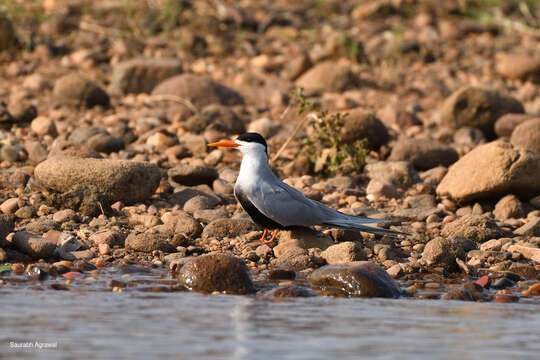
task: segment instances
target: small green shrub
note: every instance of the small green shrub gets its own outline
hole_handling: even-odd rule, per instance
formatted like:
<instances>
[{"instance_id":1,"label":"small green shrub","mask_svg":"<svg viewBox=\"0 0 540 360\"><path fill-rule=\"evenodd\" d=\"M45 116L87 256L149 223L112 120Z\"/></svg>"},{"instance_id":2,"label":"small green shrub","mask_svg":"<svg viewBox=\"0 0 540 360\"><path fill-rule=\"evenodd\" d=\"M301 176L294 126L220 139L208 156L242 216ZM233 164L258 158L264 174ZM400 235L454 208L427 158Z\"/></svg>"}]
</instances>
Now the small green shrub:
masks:
<instances>
[{"instance_id":1,"label":"small green shrub","mask_svg":"<svg viewBox=\"0 0 540 360\"><path fill-rule=\"evenodd\" d=\"M318 108L315 104L308 101L303 93L303 89L300 88L295 91L294 95L298 102L297 114L301 115L307 111L312 111L310 125L312 129L309 136L302 140L302 147L299 153L308 155L315 164L315 171L324 173L328 175L345 175L361 172L365 164L365 159L368 153L367 147L368 143L366 138L350 144L344 143L342 129L348 114L336 113L330 113L326 110Z\"/></svg>"}]
</instances>

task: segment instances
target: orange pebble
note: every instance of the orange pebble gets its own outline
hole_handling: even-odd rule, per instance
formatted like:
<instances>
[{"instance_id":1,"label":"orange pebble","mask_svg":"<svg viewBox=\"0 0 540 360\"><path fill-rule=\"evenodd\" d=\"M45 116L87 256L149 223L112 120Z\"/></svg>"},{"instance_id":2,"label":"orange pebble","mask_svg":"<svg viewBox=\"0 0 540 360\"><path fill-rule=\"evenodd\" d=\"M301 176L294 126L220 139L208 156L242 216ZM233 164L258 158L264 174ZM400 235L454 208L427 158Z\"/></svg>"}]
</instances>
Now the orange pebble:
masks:
<instances>
[{"instance_id":1,"label":"orange pebble","mask_svg":"<svg viewBox=\"0 0 540 360\"><path fill-rule=\"evenodd\" d=\"M526 290L522 292L522 295L525 296L537 295L540 294L540 283L536 283L531 286Z\"/></svg>"}]
</instances>

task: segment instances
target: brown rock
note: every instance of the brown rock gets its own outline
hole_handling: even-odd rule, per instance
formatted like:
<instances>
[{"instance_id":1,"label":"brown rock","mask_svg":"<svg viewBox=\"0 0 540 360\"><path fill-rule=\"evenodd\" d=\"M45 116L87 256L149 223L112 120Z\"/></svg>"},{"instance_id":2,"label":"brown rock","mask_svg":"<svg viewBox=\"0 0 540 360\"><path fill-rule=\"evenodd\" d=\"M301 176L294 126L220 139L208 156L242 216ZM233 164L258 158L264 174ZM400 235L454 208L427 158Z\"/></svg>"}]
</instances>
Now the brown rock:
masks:
<instances>
[{"instance_id":1,"label":"brown rock","mask_svg":"<svg viewBox=\"0 0 540 360\"><path fill-rule=\"evenodd\" d=\"M116 64L113 68L113 72L111 82L111 87L125 94L130 93L150 93L157 84L171 77L182 73L182 61L172 58L167 59L147 58L136 58Z\"/></svg>"},{"instance_id":2,"label":"brown rock","mask_svg":"<svg viewBox=\"0 0 540 360\"><path fill-rule=\"evenodd\" d=\"M510 137L515 128L524 122L532 119L539 118L539 115L525 114L518 114L510 113L500 117L496 122L494 127L495 133L499 137Z\"/></svg>"},{"instance_id":3,"label":"brown rock","mask_svg":"<svg viewBox=\"0 0 540 360\"><path fill-rule=\"evenodd\" d=\"M169 179L176 183L183 185L189 186L193 186L203 184L207 184L209 185L220 176L214 168L210 167L191 165L181 165L176 167L169 169L168 173Z\"/></svg>"},{"instance_id":4,"label":"brown rock","mask_svg":"<svg viewBox=\"0 0 540 360\"><path fill-rule=\"evenodd\" d=\"M500 199L495 206L493 213L497 219L501 220L505 220L511 218L520 218L524 216L524 211L523 206L520 200L514 195L510 194Z\"/></svg>"},{"instance_id":5,"label":"brown rock","mask_svg":"<svg viewBox=\"0 0 540 360\"><path fill-rule=\"evenodd\" d=\"M194 258L183 265L179 272L178 277L179 282L191 290L200 291L210 293L217 291L232 294L244 294L253 293L255 289L250 277L248 268L241 259L229 255L221 254L208 254Z\"/></svg>"},{"instance_id":6,"label":"brown rock","mask_svg":"<svg viewBox=\"0 0 540 360\"><path fill-rule=\"evenodd\" d=\"M384 183L392 184L403 188L407 188L420 180L419 175L410 162L402 161L378 161L366 165L365 171L370 179L375 179Z\"/></svg>"},{"instance_id":7,"label":"brown rock","mask_svg":"<svg viewBox=\"0 0 540 360\"><path fill-rule=\"evenodd\" d=\"M17 48L19 42L16 36L15 29L12 22L8 18L2 14L0 17L0 52L7 51L11 51Z\"/></svg>"},{"instance_id":8,"label":"brown rock","mask_svg":"<svg viewBox=\"0 0 540 360\"><path fill-rule=\"evenodd\" d=\"M327 287L332 287L342 289L352 296L396 298L400 297L400 290L398 285L386 271L375 263L364 261L352 266L329 265L319 268L312 273L309 278L310 283L316 286Z\"/></svg>"},{"instance_id":9,"label":"brown rock","mask_svg":"<svg viewBox=\"0 0 540 360\"><path fill-rule=\"evenodd\" d=\"M532 260L538 263L540 263L540 248L535 248L526 246L518 245L513 245L507 249L510 252L515 252L519 253L524 257L528 259Z\"/></svg>"},{"instance_id":10,"label":"brown rock","mask_svg":"<svg viewBox=\"0 0 540 360\"><path fill-rule=\"evenodd\" d=\"M325 250L335 242L327 235L321 232L307 228L297 228L292 230L283 230L279 232L278 238L279 244L273 248L276 257L280 257L288 250L292 248L297 248L306 249L317 248Z\"/></svg>"},{"instance_id":11,"label":"brown rock","mask_svg":"<svg viewBox=\"0 0 540 360\"><path fill-rule=\"evenodd\" d=\"M511 135L510 142L517 147L525 149L540 157L540 118L528 120L517 126Z\"/></svg>"},{"instance_id":12,"label":"brown rock","mask_svg":"<svg viewBox=\"0 0 540 360\"><path fill-rule=\"evenodd\" d=\"M169 253L176 251L175 247L168 243L167 239L159 234L141 233L131 233L125 240L125 248L131 250L143 252L151 252L155 250L158 250Z\"/></svg>"},{"instance_id":13,"label":"brown rock","mask_svg":"<svg viewBox=\"0 0 540 360\"><path fill-rule=\"evenodd\" d=\"M463 237L453 237L447 238L437 237L427 243L422 254L422 258L428 266L441 266L451 272L456 272L460 270L459 266L455 259L465 260L467 252L477 248L474 242Z\"/></svg>"},{"instance_id":14,"label":"brown rock","mask_svg":"<svg viewBox=\"0 0 540 360\"><path fill-rule=\"evenodd\" d=\"M536 83L540 83L540 60L538 56L530 56L526 54L498 54L496 66L496 71L501 75L509 79L531 80Z\"/></svg>"},{"instance_id":15,"label":"brown rock","mask_svg":"<svg viewBox=\"0 0 540 360\"><path fill-rule=\"evenodd\" d=\"M347 111L347 115L344 120L343 131L342 129L343 141L346 143L353 143L358 140L367 139L369 148L375 150L379 149L379 147L387 142L389 138L388 132L384 124L370 111L361 108L358 108Z\"/></svg>"},{"instance_id":16,"label":"brown rock","mask_svg":"<svg viewBox=\"0 0 540 360\"><path fill-rule=\"evenodd\" d=\"M400 198L401 196L396 187L392 184L385 183L375 179L371 179L368 184L366 188L366 194L373 196L376 200L383 197L388 199L395 198Z\"/></svg>"},{"instance_id":17,"label":"brown rock","mask_svg":"<svg viewBox=\"0 0 540 360\"><path fill-rule=\"evenodd\" d=\"M494 137L494 125L496 120L503 115L507 113L523 113L524 109L521 103L515 99L497 92L479 88L471 87L464 87L453 93L444 103L441 110L441 120L443 124L455 129L466 126L475 127L481 129L489 140Z\"/></svg>"},{"instance_id":18,"label":"brown rock","mask_svg":"<svg viewBox=\"0 0 540 360\"><path fill-rule=\"evenodd\" d=\"M316 262L313 256L311 256L307 250L297 247L291 247L277 258L275 265L279 268L297 271L300 271L309 268L315 267Z\"/></svg>"},{"instance_id":19,"label":"brown rock","mask_svg":"<svg viewBox=\"0 0 540 360\"><path fill-rule=\"evenodd\" d=\"M459 156L455 149L447 145L437 141L429 139L413 139L401 138L395 145L389 158L389 160L398 161L407 161L412 162L413 166L418 170L427 170L440 165L448 167L459 159Z\"/></svg>"},{"instance_id":20,"label":"brown rock","mask_svg":"<svg viewBox=\"0 0 540 360\"><path fill-rule=\"evenodd\" d=\"M321 257L326 260L327 264L340 264L352 262L362 260L366 260L366 256L362 248L357 242L344 242L330 246L326 250L321 253Z\"/></svg>"},{"instance_id":21,"label":"brown rock","mask_svg":"<svg viewBox=\"0 0 540 360\"><path fill-rule=\"evenodd\" d=\"M442 196L447 196L458 202L468 202L476 199L493 197L502 194L513 193L520 196L530 197L540 193L540 177L536 176L540 171L540 158L522 149L517 148L507 142L495 141L475 148L450 167L447 173L437 188L437 195Z\"/></svg>"},{"instance_id":22,"label":"brown rock","mask_svg":"<svg viewBox=\"0 0 540 360\"><path fill-rule=\"evenodd\" d=\"M155 191L159 183L161 176L160 170L156 165L148 163L123 160L117 160L86 158L87 159L64 157L53 157L39 164L35 169L35 175L42 184L49 188L62 193L81 187L91 192L103 195L109 204L119 201L129 204L148 199Z\"/></svg>"},{"instance_id":23,"label":"brown rock","mask_svg":"<svg viewBox=\"0 0 540 360\"><path fill-rule=\"evenodd\" d=\"M332 61L326 61L316 65L307 71L296 80L296 85L303 88L310 93L317 92L341 92L358 86L360 82L359 78L350 70L350 66Z\"/></svg>"},{"instance_id":24,"label":"brown rock","mask_svg":"<svg viewBox=\"0 0 540 360\"><path fill-rule=\"evenodd\" d=\"M533 218L528 221L528 222L517 229L513 232L517 235L524 236L540 236L540 217L533 217Z\"/></svg>"},{"instance_id":25,"label":"brown rock","mask_svg":"<svg viewBox=\"0 0 540 360\"><path fill-rule=\"evenodd\" d=\"M243 98L237 92L210 79L191 74L181 74L168 79L158 84L152 92L152 95L174 95L187 100L191 102L200 109L209 104L234 105L240 105L244 103ZM186 114L190 112L184 105L178 104L172 104L169 109L169 115L178 114Z\"/></svg>"},{"instance_id":26,"label":"brown rock","mask_svg":"<svg viewBox=\"0 0 540 360\"><path fill-rule=\"evenodd\" d=\"M242 235L246 234L251 231L258 230L258 226L254 224L251 220L245 219L220 219L212 222L205 227L202 233L202 238L205 239L212 237L216 238L221 239L225 237L233 238Z\"/></svg>"},{"instance_id":27,"label":"brown rock","mask_svg":"<svg viewBox=\"0 0 540 360\"><path fill-rule=\"evenodd\" d=\"M497 225L494 220L486 218L480 215L467 215L452 222L446 224L442 230L441 235L446 238L455 237L464 237L477 243L481 243L494 238L501 238L508 234L500 228Z\"/></svg>"},{"instance_id":28,"label":"brown rock","mask_svg":"<svg viewBox=\"0 0 540 360\"><path fill-rule=\"evenodd\" d=\"M102 230L95 233L89 236L89 240L95 245L105 244L112 248L112 247L117 246L124 247L125 241L125 235L118 231L105 229L107 230Z\"/></svg>"},{"instance_id":29,"label":"brown rock","mask_svg":"<svg viewBox=\"0 0 540 360\"><path fill-rule=\"evenodd\" d=\"M47 117L39 116L32 120L31 125L31 130L39 136L43 136L47 135L56 136L57 134L57 130L54 121Z\"/></svg>"},{"instance_id":30,"label":"brown rock","mask_svg":"<svg viewBox=\"0 0 540 360\"><path fill-rule=\"evenodd\" d=\"M58 102L63 105L74 106L84 106L89 108L98 105L109 106L109 96L103 89L96 84L86 79L81 75L76 73L72 73L59 78L54 85L53 95Z\"/></svg>"},{"instance_id":31,"label":"brown rock","mask_svg":"<svg viewBox=\"0 0 540 360\"><path fill-rule=\"evenodd\" d=\"M0 248L5 247L6 243L6 236L14 230L14 225L13 220L10 216L4 215L0 215Z\"/></svg>"},{"instance_id":32,"label":"brown rock","mask_svg":"<svg viewBox=\"0 0 540 360\"><path fill-rule=\"evenodd\" d=\"M200 223L191 216L183 211L173 211L173 212L162 215L162 220L164 223L164 227L166 231L172 235L177 234L182 234L189 238L194 238L198 237L201 233L203 229Z\"/></svg>"},{"instance_id":33,"label":"brown rock","mask_svg":"<svg viewBox=\"0 0 540 360\"><path fill-rule=\"evenodd\" d=\"M46 258L52 256L57 247L54 243L50 242L44 238L40 236L24 231L19 231L14 234L13 240L13 244L16 249L21 252L30 256L35 259Z\"/></svg>"}]
</instances>

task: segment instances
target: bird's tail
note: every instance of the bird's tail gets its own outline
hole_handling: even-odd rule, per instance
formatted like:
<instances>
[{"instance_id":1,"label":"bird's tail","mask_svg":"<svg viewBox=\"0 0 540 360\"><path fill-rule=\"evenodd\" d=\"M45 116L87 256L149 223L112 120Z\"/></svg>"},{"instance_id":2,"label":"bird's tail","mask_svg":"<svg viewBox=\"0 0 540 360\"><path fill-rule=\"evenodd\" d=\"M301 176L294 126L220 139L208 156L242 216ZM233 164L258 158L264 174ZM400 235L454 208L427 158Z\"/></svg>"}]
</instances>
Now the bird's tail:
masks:
<instances>
[{"instance_id":1,"label":"bird's tail","mask_svg":"<svg viewBox=\"0 0 540 360\"><path fill-rule=\"evenodd\" d=\"M406 233L387 229L363 225L363 223L381 223L390 222L387 220L369 219L367 218L357 217L341 214L346 215L337 219L333 219L325 223L324 225L336 227L341 228L353 229L358 230L363 232L372 233L378 235L388 235L393 237L406 236L411 235Z\"/></svg>"}]
</instances>

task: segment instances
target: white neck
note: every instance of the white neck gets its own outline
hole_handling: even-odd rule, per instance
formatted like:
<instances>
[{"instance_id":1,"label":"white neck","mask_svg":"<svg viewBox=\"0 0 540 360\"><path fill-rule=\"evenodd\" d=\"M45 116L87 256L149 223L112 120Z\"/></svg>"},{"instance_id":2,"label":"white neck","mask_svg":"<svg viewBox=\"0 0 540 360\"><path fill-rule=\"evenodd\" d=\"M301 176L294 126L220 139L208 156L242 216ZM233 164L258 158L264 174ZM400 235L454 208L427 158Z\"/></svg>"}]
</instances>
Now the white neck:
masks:
<instances>
[{"instance_id":1,"label":"white neck","mask_svg":"<svg viewBox=\"0 0 540 360\"><path fill-rule=\"evenodd\" d=\"M267 156L264 151L242 151L243 156L237 181L237 185L246 186L250 186L255 185L258 179L268 179L268 176L274 177L269 165Z\"/></svg>"}]
</instances>

